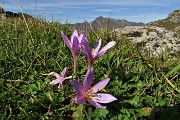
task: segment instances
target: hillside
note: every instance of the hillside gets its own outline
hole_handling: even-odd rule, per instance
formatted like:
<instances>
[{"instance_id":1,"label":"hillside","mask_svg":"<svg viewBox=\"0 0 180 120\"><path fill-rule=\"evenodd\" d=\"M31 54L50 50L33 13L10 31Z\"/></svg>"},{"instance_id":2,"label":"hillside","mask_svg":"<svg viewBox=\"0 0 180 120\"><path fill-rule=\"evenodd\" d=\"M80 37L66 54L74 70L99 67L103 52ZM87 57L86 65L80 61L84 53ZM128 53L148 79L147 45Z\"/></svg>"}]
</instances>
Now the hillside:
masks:
<instances>
[{"instance_id":1,"label":"hillside","mask_svg":"<svg viewBox=\"0 0 180 120\"><path fill-rule=\"evenodd\" d=\"M147 24L150 26L155 26L162 27L168 30L170 30L174 32L176 32L180 37L180 9L176 9L178 10L175 10L172 12L164 19L149 23Z\"/></svg>"},{"instance_id":2,"label":"hillside","mask_svg":"<svg viewBox=\"0 0 180 120\"><path fill-rule=\"evenodd\" d=\"M126 20L122 19L122 20L119 19L107 18L101 16L97 17L94 21L90 22L84 21L86 22L80 23L72 24L69 26L74 27L80 29L86 30L89 31L91 30L91 27L95 30L99 28L104 28L109 27L109 31L110 30L118 28L122 28L126 26L144 26L145 24L141 22L135 23L137 22L130 22Z\"/></svg>"},{"instance_id":3,"label":"hillside","mask_svg":"<svg viewBox=\"0 0 180 120\"><path fill-rule=\"evenodd\" d=\"M23 17L27 19L27 18L30 19L28 18L33 19L35 18L33 16L26 13L19 12L17 13L10 11L5 11L1 6L0 8L0 18L23 18Z\"/></svg>"},{"instance_id":4,"label":"hillside","mask_svg":"<svg viewBox=\"0 0 180 120\"><path fill-rule=\"evenodd\" d=\"M168 57L176 57L180 56L180 9L176 10L175 10L168 15L167 18L153 22L146 24L148 25L142 26L127 26L123 28L120 29L120 28L115 29L116 32L124 35L126 39L130 40L136 47L141 48L145 50L151 51L152 54L160 57L167 49L168 51Z\"/></svg>"}]
</instances>

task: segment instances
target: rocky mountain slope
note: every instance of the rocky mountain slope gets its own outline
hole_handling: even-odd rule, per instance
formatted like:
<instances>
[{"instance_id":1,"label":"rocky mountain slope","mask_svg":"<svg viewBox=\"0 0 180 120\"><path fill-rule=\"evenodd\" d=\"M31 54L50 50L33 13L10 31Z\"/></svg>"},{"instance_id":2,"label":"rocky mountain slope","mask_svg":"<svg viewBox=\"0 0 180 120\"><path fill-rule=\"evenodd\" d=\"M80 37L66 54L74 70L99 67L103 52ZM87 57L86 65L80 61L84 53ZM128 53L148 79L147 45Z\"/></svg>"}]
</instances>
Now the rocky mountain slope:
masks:
<instances>
[{"instance_id":1,"label":"rocky mountain slope","mask_svg":"<svg viewBox=\"0 0 180 120\"><path fill-rule=\"evenodd\" d=\"M136 47L144 49L151 51L152 54L159 56L166 51L167 49L169 53L169 57L176 57L180 56L180 9L178 9L169 14L165 19L149 23L147 25L143 26L127 26L123 28L119 29L119 28L115 30L117 33L122 34L129 40L133 42Z\"/></svg>"},{"instance_id":2,"label":"rocky mountain slope","mask_svg":"<svg viewBox=\"0 0 180 120\"><path fill-rule=\"evenodd\" d=\"M152 22L147 24L147 25L151 26L155 26L162 27L168 30L170 30L177 33L178 36L180 36L180 9L176 9L178 10L174 10L173 12L169 13L169 15L164 19Z\"/></svg>"},{"instance_id":3,"label":"rocky mountain slope","mask_svg":"<svg viewBox=\"0 0 180 120\"><path fill-rule=\"evenodd\" d=\"M75 28L84 30L91 31L91 29L96 30L98 28L104 28L108 27L109 29L110 30L118 28L122 28L126 26L144 26L145 24L141 22L138 23L134 22L130 22L126 20L122 19L124 20L109 18L107 18L100 16L98 17L93 21L89 23L89 22L78 23L74 24L70 24L71 27L75 27Z\"/></svg>"}]
</instances>

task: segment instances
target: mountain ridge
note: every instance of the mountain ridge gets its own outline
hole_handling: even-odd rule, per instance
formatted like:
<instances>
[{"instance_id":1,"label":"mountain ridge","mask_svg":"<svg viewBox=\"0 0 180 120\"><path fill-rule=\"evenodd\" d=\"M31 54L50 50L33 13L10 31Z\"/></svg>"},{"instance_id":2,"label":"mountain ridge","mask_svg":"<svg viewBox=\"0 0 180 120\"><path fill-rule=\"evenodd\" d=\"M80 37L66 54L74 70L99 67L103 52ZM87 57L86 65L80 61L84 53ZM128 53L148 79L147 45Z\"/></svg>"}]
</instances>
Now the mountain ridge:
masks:
<instances>
[{"instance_id":1,"label":"mountain ridge","mask_svg":"<svg viewBox=\"0 0 180 120\"><path fill-rule=\"evenodd\" d=\"M87 21L80 23L71 24L69 25L73 28L82 29L87 31L91 31L91 29L95 30L99 28L104 28L108 27L109 30L112 30L118 28L122 28L126 26L142 26L146 25L142 22L131 22L124 19L120 20L122 19L107 18L109 17L98 16L100 17L98 17L94 20L91 22L87 22Z\"/></svg>"},{"instance_id":2,"label":"mountain ridge","mask_svg":"<svg viewBox=\"0 0 180 120\"><path fill-rule=\"evenodd\" d=\"M179 37L180 37L180 9L177 9L169 13L165 19L161 19L153 22L148 23L147 25L149 26L153 26L162 27L173 32L176 32Z\"/></svg>"}]
</instances>

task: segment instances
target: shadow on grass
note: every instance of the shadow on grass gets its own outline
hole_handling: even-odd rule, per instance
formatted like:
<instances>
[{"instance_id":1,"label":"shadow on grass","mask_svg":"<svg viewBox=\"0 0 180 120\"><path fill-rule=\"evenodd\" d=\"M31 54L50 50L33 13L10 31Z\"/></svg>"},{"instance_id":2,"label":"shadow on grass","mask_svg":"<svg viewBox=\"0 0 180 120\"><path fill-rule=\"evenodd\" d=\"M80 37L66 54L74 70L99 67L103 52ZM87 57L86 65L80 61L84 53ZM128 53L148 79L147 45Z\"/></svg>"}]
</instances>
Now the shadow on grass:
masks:
<instances>
[{"instance_id":1,"label":"shadow on grass","mask_svg":"<svg viewBox=\"0 0 180 120\"><path fill-rule=\"evenodd\" d=\"M149 118L151 120L180 120L180 104L173 106L156 107L154 107L151 112Z\"/></svg>"},{"instance_id":2,"label":"shadow on grass","mask_svg":"<svg viewBox=\"0 0 180 120\"><path fill-rule=\"evenodd\" d=\"M142 119L149 120L180 120L180 104L176 104L178 105L170 106L156 107L150 108L152 107L147 108L143 108L135 109L137 110L133 109L136 111L136 110L139 111L143 110L141 114L141 112L133 112L136 114L137 119L144 118ZM112 113L117 115L121 113L121 109L126 108L131 109L132 111L133 107L133 106L129 104L124 103L120 104L116 102L114 102L110 103L107 107L107 109L112 111L114 112ZM131 117L133 117L132 115Z\"/></svg>"}]
</instances>

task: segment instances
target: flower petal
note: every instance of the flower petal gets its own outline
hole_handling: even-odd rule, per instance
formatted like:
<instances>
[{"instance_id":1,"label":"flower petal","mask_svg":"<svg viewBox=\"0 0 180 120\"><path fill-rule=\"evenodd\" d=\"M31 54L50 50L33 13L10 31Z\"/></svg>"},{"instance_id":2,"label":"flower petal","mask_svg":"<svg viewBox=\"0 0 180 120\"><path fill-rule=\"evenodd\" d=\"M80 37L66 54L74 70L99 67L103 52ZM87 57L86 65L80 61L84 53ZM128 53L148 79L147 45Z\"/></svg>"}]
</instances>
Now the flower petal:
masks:
<instances>
[{"instance_id":1,"label":"flower petal","mask_svg":"<svg viewBox=\"0 0 180 120\"><path fill-rule=\"evenodd\" d=\"M95 57L93 58L94 62L96 60L106 53L106 51L101 52L97 53Z\"/></svg>"},{"instance_id":2,"label":"flower petal","mask_svg":"<svg viewBox=\"0 0 180 120\"><path fill-rule=\"evenodd\" d=\"M56 79L49 83L49 84L53 85L58 84L62 84L62 81L63 77L58 77L60 78Z\"/></svg>"},{"instance_id":3,"label":"flower petal","mask_svg":"<svg viewBox=\"0 0 180 120\"><path fill-rule=\"evenodd\" d=\"M85 92L85 90L82 84L76 80L73 80L70 82L71 84L78 94L84 94Z\"/></svg>"},{"instance_id":4,"label":"flower petal","mask_svg":"<svg viewBox=\"0 0 180 120\"><path fill-rule=\"evenodd\" d=\"M90 90L93 90L95 93L99 91L105 87L108 83L110 80L110 78L106 78L106 79L100 81L94 85L92 86Z\"/></svg>"},{"instance_id":5,"label":"flower petal","mask_svg":"<svg viewBox=\"0 0 180 120\"><path fill-rule=\"evenodd\" d=\"M87 99L88 102L93 106L97 108L107 108L105 106L101 106L100 104L96 102L91 99Z\"/></svg>"},{"instance_id":6,"label":"flower petal","mask_svg":"<svg viewBox=\"0 0 180 120\"><path fill-rule=\"evenodd\" d=\"M83 97L83 95L79 94L78 94L75 96L75 100L77 104L85 104L85 100L86 101Z\"/></svg>"},{"instance_id":7,"label":"flower petal","mask_svg":"<svg viewBox=\"0 0 180 120\"><path fill-rule=\"evenodd\" d=\"M72 51L76 56L78 53L78 52L80 49L78 38L76 36L73 38Z\"/></svg>"},{"instance_id":8,"label":"flower petal","mask_svg":"<svg viewBox=\"0 0 180 120\"><path fill-rule=\"evenodd\" d=\"M77 37L78 39L78 33L76 29L74 29L71 36L71 43L73 43L74 37Z\"/></svg>"},{"instance_id":9,"label":"flower petal","mask_svg":"<svg viewBox=\"0 0 180 120\"><path fill-rule=\"evenodd\" d=\"M83 37L82 43L84 51L85 50L90 56L91 54L90 46L86 37Z\"/></svg>"},{"instance_id":10,"label":"flower petal","mask_svg":"<svg viewBox=\"0 0 180 120\"><path fill-rule=\"evenodd\" d=\"M99 103L109 103L116 100L118 99L116 98L110 94L100 93L98 93L97 96L94 101L98 102Z\"/></svg>"},{"instance_id":11,"label":"flower petal","mask_svg":"<svg viewBox=\"0 0 180 120\"><path fill-rule=\"evenodd\" d=\"M88 41L86 37L84 37L82 41L82 51L86 58L89 64L90 64L94 61L92 61L93 59L90 48Z\"/></svg>"},{"instance_id":12,"label":"flower petal","mask_svg":"<svg viewBox=\"0 0 180 120\"><path fill-rule=\"evenodd\" d=\"M79 43L81 43L84 36L84 34L80 34L80 36L78 38Z\"/></svg>"},{"instance_id":13,"label":"flower petal","mask_svg":"<svg viewBox=\"0 0 180 120\"><path fill-rule=\"evenodd\" d=\"M90 69L89 68L85 76L83 83L83 85L85 89L85 91L89 90L90 87L93 81L94 74L94 70L92 66Z\"/></svg>"},{"instance_id":14,"label":"flower petal","mask_svg":"<svg viewBox=\"0 0 180 120\"><path fill-rule=\"evenodd\" d=\"M52 72L47 75L49 76L55 76L57 78L61 77L58 73L54 72Z\"/></svg>"},{"instance_id":15,"label":"flower petal","mask_svg":"<svg viewBox=\"0 0 180 120\"><path fill-rule=\"evenodd\" d=\"M69 48L69 49L73 49L71 47L72 44L69 39L65 36L63 32L61 30L61 34L65 43Z\"/></svg>"},{"instance_id":16,"label":"flower petal","mask_svg":"<svg viewBox=\"0 0 180 120\"><path fill-rule=\"evenodd\" d=\"M67 67L65 67L62 72L61 75L63 77L65 77L65 74L67 70Z\"/></svg>"},{"instance_id":17,"label":"flower petal","mask_svg":"<svg viewBox=\"0 0 180 120\"><path fill-rule=\"evenodd\" d=\"M97 54L99 50L101 45L101 39L99 39L99 40L96 44L94 48L94 49Z\"/></svg>"},{"instance_id":18,"label":"flower petal","mask_svg":"<svg viewBox=\"0 0 180 120\"><path fill-rule=\"evenodd\" d=\"M92 65L90 64L94 62L93 61L92 57L89 53L84 50L82 50L82 51L88 62L88 65Z\"/></svg>"},{"instance_id":19,"label":"flower petal","mask_svg":"<svg viewBox=\"0 0 180 120\"><path fill-rule=\"evenodd\" d=\"M115 41L112 41L110 42L103 47L99 52L99 53L104 52L106 52L109 48L113 47L116 43Z\"/></svg>"},{"instance_id":20,"label":"flower petal","mask_svg":"<svg viewBox=\"0 0 180 120\"><path fill-rule=\"evenodd\" d=\"M94 58L94 60L98 59L99 58L104 54L106 53L109 48L113 47L116 43L115 41L112 41L110 42L106 45L98 52Z\"/></svg>"}]
</instances>

